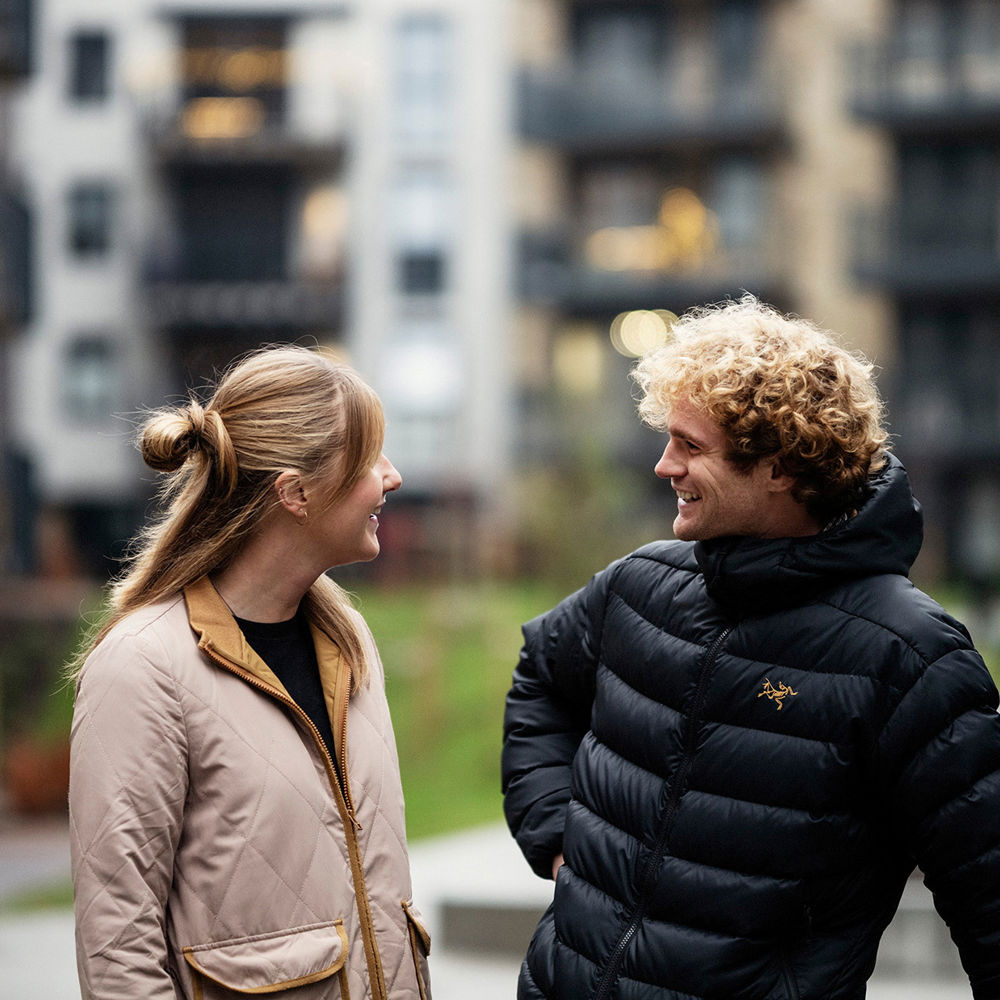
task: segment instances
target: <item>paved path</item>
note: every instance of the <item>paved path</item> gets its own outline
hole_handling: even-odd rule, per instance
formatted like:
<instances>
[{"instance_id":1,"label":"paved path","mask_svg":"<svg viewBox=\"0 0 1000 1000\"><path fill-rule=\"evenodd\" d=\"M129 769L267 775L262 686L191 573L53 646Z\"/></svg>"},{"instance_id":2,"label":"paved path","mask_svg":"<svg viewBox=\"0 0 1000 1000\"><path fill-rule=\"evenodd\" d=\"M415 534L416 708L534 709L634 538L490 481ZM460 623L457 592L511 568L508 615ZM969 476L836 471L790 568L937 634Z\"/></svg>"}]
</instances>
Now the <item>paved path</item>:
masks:
<instances>
[{"instance_id":1,"label":"paved path","mask_svg":"<svg viewBox=\"0 0 1000 1000\"><path fill-rule=\"evenodd\" d=\"M434 942L431 967L435 1000L514 1000L517 972L534 916L551 898L551 885L531 875L503 827L498 825L414 845L412 852L414 895L430 924ZM11 916L0 911L0 996L20 1000L79 1000L75 968L72 915L67 909ZM28 826L0 818L0 905L25 888L68 879L68 860L65 821L59 820ZM867 1000L970 1000L972 990L958 978L896 978L877 973L869 987ZM928 947L902 927L891 942L895 964L925 961ZM905 920L926 928L926 890L914 883Z\"/></svg>"}]
</instances>

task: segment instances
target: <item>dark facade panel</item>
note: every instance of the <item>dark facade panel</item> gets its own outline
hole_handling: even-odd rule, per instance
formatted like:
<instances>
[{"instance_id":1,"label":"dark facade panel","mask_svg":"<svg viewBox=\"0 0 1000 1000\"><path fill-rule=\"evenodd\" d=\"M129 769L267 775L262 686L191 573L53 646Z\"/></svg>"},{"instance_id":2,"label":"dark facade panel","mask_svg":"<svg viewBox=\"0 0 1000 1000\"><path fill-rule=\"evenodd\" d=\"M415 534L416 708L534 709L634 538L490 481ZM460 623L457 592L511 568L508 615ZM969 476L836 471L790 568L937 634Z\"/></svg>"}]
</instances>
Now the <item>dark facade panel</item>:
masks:
<instances>
[{"instance_id":1,"label":"dark facade panel","mask_svg":"<svg viewBox=\"0 0 1000 1000\"><path fill-rule=\"evenodd\" d=\"M0 328L6 324L15 327L22 326L31 321L33 298L32 279L32 236L31 217L27 205L18 197L0 192Z\"/></svg>"},{"instance_id":2,"label":"dark facade panel","mask_svg":"<svg viewBox=\"0 0 1000 1000\"><path fill-rule=\"evenodd\" d=\"M25 77L32 71L33 62L32 41L33 17L33 0L0 0L0 80L12 80Z\"/></svg>"}]
</instances>

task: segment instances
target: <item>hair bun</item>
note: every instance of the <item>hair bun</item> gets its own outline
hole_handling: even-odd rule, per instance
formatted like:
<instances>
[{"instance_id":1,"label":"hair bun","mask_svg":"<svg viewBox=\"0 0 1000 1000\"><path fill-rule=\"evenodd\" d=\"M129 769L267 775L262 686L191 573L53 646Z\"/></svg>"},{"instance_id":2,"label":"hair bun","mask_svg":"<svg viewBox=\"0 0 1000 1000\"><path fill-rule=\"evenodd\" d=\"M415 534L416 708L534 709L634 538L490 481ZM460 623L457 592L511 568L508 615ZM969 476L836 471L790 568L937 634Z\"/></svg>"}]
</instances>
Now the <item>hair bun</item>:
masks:
<instances>
[{"instance_id":1,"label":"hair bun","mask_svg":"<svg viewBox=\"0 0 1000 1000\"><path fill-rule=\"evenodd\" d=\"M236 487L238 465L234 448L221 415L213 409L207 409L193 399L186 406L155 412L146 423L141 434L140 446L143 459L148 466L158 471L170 472L181 468L192 455L200 454L209 465L213 484L218 492L227 497Z\"/></svg>"},{"instance_id":2,"label":"hair bun","mask_svg":"<svg viewBox=\"0 0 1000 1000\"><path fill-rule=\"evenodd\" d=\"M192 411L197 403L186 407L156 411L146 422L142 429L140 440L140 448L144 462L153 470L169 472L181 467L193 451L200 447L199 434L199 424L203 429L204 423L203 413L200 420Z\"/></svg>"}]
</instances>

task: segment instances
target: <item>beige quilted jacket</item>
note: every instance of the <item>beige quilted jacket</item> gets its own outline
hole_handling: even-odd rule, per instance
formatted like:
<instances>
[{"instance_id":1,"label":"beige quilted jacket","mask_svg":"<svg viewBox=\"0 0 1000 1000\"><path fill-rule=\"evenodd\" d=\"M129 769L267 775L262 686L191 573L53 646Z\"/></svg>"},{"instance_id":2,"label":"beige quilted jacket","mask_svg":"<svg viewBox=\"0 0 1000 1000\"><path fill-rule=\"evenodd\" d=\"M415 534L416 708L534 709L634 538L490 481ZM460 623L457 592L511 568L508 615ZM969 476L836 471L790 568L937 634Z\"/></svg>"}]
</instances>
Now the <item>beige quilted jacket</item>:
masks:
<instances>
[{"instance_id":1,"label":"beige quilted jacket","mask_svg":"<svg viewBox=\"0 0 1000 1000\"><path fill-rule=\"evenodd\" d=\"M430 940L412 903L398 763L377 652L371 643L372 684L349 698L349 675L330 639L315 631L318 658L335 735L338 769L323 751L316 730L242 636L232 616L206 577L175 598L136 612L114 628L90 656L81 674L73 723L70 811L78 964L83 997L125 1000L206 1000L278 992L289 1000L382 1000L424 1000L430 996L426 960Z\"/></svg>"}]
</instances>

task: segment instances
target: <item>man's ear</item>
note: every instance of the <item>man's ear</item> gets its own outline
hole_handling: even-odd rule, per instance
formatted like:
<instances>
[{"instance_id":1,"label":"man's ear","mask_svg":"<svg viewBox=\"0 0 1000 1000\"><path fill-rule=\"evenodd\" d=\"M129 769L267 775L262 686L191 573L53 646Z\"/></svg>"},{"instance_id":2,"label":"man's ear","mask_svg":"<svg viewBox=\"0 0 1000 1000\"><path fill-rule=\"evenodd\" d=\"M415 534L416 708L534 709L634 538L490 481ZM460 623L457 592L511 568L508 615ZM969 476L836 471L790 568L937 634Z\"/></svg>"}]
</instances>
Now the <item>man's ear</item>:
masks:
<instances>
[{"instance_id":1,"label":"man's ear","mask_svg":"<svg viewBox=\"0 0 1000 1000\"><path fill-rule=\"evenodd\" d=\"M778 459L770 463L769 470L768 489L774 493L788 492L794 485L795 481L794 477L786 473L782 464Z\"/></svg>"},{"instance_id":2,"label":"man's ear","mask_svg":"<svg viewBox=\"0 0 1000 1000\"><path fill-rule=\"evenodd\" d=\"M281 505L290 513L298 517L306 516L307 510L307 499L302 479L299 473L293 470L286 470L279 474L275 481L274 487Z\"/></svg>"}]
</instances>

